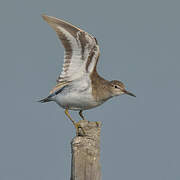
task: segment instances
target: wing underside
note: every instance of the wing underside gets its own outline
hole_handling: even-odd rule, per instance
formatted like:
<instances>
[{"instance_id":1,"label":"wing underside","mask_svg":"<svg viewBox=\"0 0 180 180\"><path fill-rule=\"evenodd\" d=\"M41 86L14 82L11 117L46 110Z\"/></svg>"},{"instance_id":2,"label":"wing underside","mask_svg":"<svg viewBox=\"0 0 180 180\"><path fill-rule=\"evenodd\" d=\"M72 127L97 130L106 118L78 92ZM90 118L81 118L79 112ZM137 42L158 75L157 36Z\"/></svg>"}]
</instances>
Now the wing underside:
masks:
<instances>
[{"instance_id":1,"label":"wing underside","mask_svg":"<svg viewBox=\"0 0 180 180\"><path fill-rule=\"evenodd\" d=\"M91 73L96 67L99 55L99 47L96 40L93 36L82 30L66 22L61 20L54 17L43 15L43 19L55 30L65 49L64 58L64 62L62 71L60 75L57 80L57 83L65 81L71 81L75 79L81 78L84 74L85 73Z\"/></svg>"}]
</instances>

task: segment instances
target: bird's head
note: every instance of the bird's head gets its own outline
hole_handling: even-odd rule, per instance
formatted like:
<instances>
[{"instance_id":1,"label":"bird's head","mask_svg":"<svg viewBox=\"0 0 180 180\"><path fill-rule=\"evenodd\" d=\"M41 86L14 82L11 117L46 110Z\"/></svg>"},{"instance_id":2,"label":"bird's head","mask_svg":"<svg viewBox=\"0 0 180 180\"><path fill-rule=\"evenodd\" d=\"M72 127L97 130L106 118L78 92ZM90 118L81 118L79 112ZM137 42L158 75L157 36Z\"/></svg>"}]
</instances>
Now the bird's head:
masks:
<instances>
[{"instance_id":1,"label":"bird's head","mask_svg":"<svg viewBox=\"0 0 180 180\"><path fill-rule=\"evenodd\" d=\"M134 94L126 90L124 85L121 81L113 80L114 81L110 81L110 87L112 95L112 96L116 96L120 95L125 94L136 97Z\"/></svg>"}]
</instances>

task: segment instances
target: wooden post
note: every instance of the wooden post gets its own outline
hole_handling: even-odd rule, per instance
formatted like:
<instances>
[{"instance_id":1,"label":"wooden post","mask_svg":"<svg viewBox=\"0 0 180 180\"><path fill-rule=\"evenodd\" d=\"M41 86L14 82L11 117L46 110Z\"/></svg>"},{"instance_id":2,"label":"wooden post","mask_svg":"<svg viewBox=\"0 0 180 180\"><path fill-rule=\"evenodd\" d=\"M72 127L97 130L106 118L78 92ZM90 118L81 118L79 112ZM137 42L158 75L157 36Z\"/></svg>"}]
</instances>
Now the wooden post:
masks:
<instances>
[{"instance_id":1,"label":"wooden post","mask_svg":"<svg viewBox=\"0 0 180 180\"><path fill-rule=\"evenodd\" d=\"M84 136L81 129L79 129L78 135L72 139L71 146L72 150L71 171L71 179L69 180L101 180L101 176L100 157L100 137L101 123L99 122L90 122L86 120L84 120L78 121L85 132Z\"/></svg>"}]
</instances>

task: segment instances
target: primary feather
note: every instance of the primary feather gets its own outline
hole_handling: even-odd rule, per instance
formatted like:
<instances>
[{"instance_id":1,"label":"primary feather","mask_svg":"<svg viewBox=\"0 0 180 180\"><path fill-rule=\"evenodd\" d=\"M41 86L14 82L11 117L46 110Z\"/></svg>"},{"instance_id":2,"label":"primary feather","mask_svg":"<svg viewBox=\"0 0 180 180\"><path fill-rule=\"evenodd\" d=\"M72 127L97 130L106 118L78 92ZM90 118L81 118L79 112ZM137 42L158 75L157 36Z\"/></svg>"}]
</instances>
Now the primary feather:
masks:
<instances>
[{"instance_id":1,"label":"primary feather","mask_svg":"<svg viewBox=\"0 0 180 180\"><path fill-rule=\"evenodd\" d=\"M43 19L55 30L65 49L64 60L63 68L61 73L57 80L57 83L61 83L63 81L70 81L83 77L85 73L92 73L96 66L98 60L99 54L99 47L96 40L93 36L82 30L76 27L71 24L59 19L50 16L42 15Z\"/></svg>"}]
</instances>

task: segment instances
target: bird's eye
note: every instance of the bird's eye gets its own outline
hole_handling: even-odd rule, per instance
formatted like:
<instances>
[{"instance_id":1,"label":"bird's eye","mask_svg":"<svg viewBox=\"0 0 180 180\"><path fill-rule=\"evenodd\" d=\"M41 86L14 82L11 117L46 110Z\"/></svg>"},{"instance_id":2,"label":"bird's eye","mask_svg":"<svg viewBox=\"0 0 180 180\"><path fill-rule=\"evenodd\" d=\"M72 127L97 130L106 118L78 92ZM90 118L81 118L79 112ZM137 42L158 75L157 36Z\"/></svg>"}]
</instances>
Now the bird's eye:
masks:
<instances>
[{"instance_id":1,"label":"bird's eye","mask_svg":"<svg viewBox=\"0 0 180 180\"><path fill-rule=\"evenodd\" d=\"M114 87L117 88L119 87L115 85Z\"/></svg>"}]
</instances>

